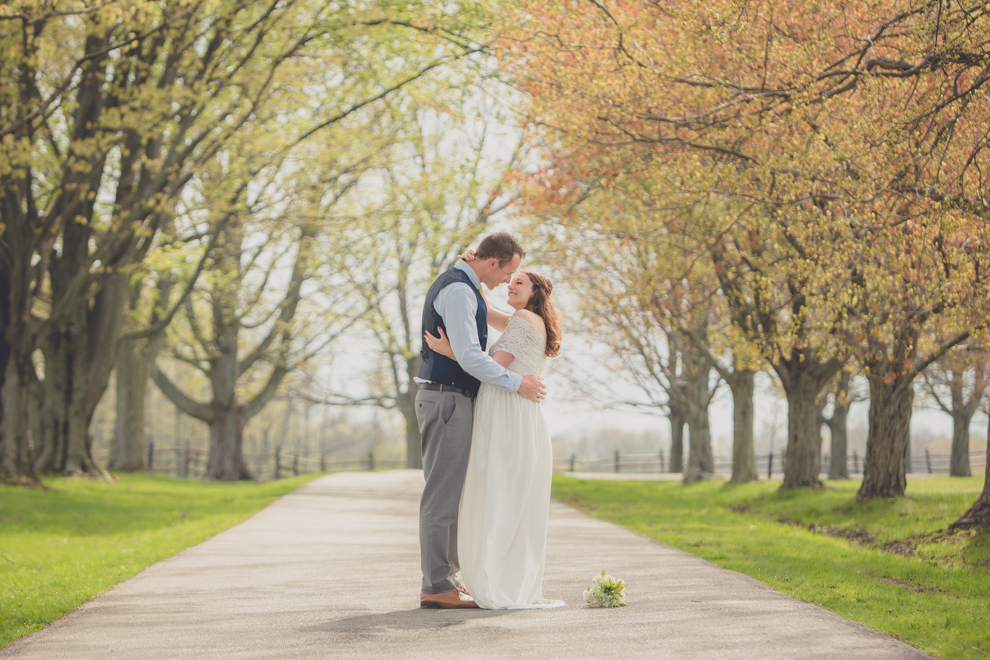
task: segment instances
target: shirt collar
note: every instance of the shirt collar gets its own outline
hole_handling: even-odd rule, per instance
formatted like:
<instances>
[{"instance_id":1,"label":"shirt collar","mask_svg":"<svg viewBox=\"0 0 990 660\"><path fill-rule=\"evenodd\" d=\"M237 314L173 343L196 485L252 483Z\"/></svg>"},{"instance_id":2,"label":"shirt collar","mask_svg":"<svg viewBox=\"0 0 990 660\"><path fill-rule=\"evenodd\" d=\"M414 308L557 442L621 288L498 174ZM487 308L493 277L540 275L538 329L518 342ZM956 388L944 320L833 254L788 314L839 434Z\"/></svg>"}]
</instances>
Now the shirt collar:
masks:
<instances>
[{"instance_id":1,"label":"shirt collar","mask_svg":"<svg viewBox=\"0 0 990 660\"><path fill-rule=\"evenodd\" d=\"M466 272L474 286L477 290L481 288L481 281L474 269L469 266L468 263L462 260L458 260L454 267L455 268L460 270Z\"/></svg>"}]
</instances>

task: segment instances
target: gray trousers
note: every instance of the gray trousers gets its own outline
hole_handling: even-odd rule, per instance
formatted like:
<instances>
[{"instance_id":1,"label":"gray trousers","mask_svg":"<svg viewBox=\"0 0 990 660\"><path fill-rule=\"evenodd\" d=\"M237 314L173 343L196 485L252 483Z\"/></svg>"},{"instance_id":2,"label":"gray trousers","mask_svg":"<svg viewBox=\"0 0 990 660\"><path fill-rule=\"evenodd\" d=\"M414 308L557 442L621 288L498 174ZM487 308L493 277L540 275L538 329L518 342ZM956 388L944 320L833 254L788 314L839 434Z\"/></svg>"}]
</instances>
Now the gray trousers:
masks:
<instances>
[{"instance_id":1,"label":"gray trousers","mask_svg":"<svg viewBox=\"0 0 990 660\"><path fill-rule=\"evenodd\" d=\"M429 594L443 593L456 587L453 577L459 570L457 555L457 522L459 503L467 469L471 442L473 415L473 399L463 394L420 389L416 397L416 413L421 434L425 485L420 504L420 529L421 563L423 575L422 592Z\"/></svg>"}]
</instances>

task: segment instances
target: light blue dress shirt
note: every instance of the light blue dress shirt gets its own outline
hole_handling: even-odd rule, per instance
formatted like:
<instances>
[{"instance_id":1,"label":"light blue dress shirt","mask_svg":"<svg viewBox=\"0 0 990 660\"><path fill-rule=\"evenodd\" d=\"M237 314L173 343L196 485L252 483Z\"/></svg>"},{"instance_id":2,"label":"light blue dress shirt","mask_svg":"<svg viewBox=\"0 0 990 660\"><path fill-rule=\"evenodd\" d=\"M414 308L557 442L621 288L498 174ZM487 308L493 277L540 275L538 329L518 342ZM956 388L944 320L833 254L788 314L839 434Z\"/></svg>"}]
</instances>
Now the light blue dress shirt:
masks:
<instances>
[{"instance_id":1,"label":"light blue dress shirt","mask_svg":"<svg viewBox=\"0 0 990 660\"><path fill-rule=\"evenodd\" d=\"M434 300L434 309L444 320L448 339L457 362L463 370L480 381L513 392L517 392L522 382L522 376L508 370L497 363L481 348L476 319L477 307L477 297L468 285L462 282L455 282L442 289ZM476 288L480 288L481 284L477 274L466 262L459 260L454 267L467 273L469 278Z\"/></svg>"}]
</instances>

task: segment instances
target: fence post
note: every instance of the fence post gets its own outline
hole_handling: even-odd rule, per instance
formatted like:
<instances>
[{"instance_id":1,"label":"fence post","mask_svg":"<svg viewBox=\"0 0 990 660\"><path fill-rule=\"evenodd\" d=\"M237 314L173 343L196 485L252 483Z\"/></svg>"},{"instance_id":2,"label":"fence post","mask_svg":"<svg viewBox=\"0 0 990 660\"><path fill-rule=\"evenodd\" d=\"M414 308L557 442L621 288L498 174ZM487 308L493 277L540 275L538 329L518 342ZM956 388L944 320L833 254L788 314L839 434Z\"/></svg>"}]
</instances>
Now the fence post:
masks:
<instances>
[{"instance_id":1,"label":"fence post","mask_svg":"<svg viewBox=\"0 0 990 660\"><path fill-rule=\"evenodd\" d=\"M278 480L280 477L280 453L281 445L275 445L273 453L274 457L273 480Z\"/></svg>"},{"instance_id":2,"label":"fence post","mask_svg":"<svg viewBox=\"0 0 990 660\"><path fill-rule=\"evenodd\" d=\"M830 453L826 452L825 451L823 459L823 470L826 474L830 472L830 462L831 458Z\"/></svg>"},{"instance_id":3,"label":"fence post","mask_svg":"<svg viewBox=\"0 0 990 660\"><path fill-rule=\"evenodd\" d=\"M575 470L575 464L576 458L575 454L572 454L570 458L569 471L573 473Z\"/></svg>"},{"instance_id":4,"label":"fence post","mask_svg":"<svg viewBox=\"0 0 990 660\"><path fill-rule=\"evenodd\" d=\"M614 472L616 473L620 472L620 454L619 450L615 450L614 465Z\"/></svg>"},{"instance_id":5,"label":"fence post","mask_svg":"<svg viewBox=\"0 0 990 660\"><path fill-rule=\"evenodd\" d=\"M151 471L155 468L153 467L154 455L154 442L153 440L149 442L148 449L148 470Z\"/></svg>"},{"instance_id":6,"label":"fence post","mask_svg":"<svg viewBox=\"0 0 990 660\"><path fill-rule=\"evenodd\" d=\"M320 458L320 471L322 472L326 472L326 455L325 453L321 453Z\"/></svg>"},{"instance_id":7,"label":"fence post","mask_svg":"<svg viewBox=\"0 0 990 660\"><path fill-rule=\"evenodd\" d=\"M858 453L854 449L853 454L853 472L857 474L859 473L858 460Z\"/></svg>"},{"instance_id":8,"label":"fence post","mask_svg":"<svg viewBox=\"0 0 990 660\"><path fill-rule=\"evenodd\" d=\"M299 475L298 466L298 454L294 454L296 455L293 455L293 473L294 477Z\"/></svg>"},{"instance_id":9,"label":"fence post","mask_svg":"<svg viewBox=\"0 0 990 660\"><path fill-rule=\"evenodd\" d=\"M665 472L665 457L662 448L659 452L659 472L661 473Z\"/></svg>"},{"instance_id":10,"label":"fence post","mask_svg":"<svg viewBox=\"0 0 990 660\"><path fill-rule=\"evenodd\" d=\"M768 455L767 478L768 480L772 479L773 454L772 450Z\"/></svg>"},{"instance_id":11,"label":"fence post","mask_svg":"<svg viewBox=\"0 0 990 660\"><path fill-rule=\"evenodd\" d=\"M373 451L369 450L368 459L368 470L372 472L375 468L374 458Z\"/></svg>"},{"instance_id":12,"label":"fence post","mask_svg":"<svg viewBox=\"0 0 990 660\"><path fill-rule=\"evenodd\" d=\"M933 472L931 462L929 450L926 446L925 451L925 455L926 461L927 471L930 475Z\"/></svg>"}]
</instances>

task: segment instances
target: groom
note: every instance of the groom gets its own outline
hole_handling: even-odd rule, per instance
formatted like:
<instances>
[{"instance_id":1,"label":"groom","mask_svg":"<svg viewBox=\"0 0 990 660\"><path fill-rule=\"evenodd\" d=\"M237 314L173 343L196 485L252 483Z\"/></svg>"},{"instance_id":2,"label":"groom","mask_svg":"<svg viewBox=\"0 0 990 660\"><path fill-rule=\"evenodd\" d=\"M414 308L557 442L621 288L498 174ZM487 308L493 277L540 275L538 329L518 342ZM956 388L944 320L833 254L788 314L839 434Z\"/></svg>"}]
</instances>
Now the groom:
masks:
<instances>
[{"instance_id":1,"label":"groom","mask_svg":"<svg viewBox=\"0 0 990 660\"><path fill-rule=\"evenodd\" d=\"M457 521L459 502L467 468L472 434L473 404L481 382L504 389L536 402L544 399L546 390L541 377L533 375L523 377L501 366L485 353L487 345L487 306L480 289L482 283L491 290L510 281L511 275L517 271L525 252L516 240L506 232L487 237L479 244L472 262L458 261L455 266L438 277L427 292L422 319L422 331L436 334L439 327L445 331L456 361L432 352L424 342L421 353L422 363L417 379L416 413L421 434L425 484L420 507L420 537L423 578L420 601L422 608L478 607L454 580L459 568L457 557Z\"/></svg>"}]
</instances>

